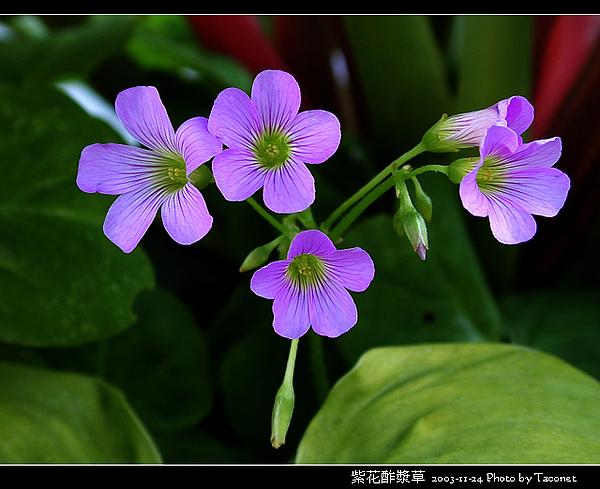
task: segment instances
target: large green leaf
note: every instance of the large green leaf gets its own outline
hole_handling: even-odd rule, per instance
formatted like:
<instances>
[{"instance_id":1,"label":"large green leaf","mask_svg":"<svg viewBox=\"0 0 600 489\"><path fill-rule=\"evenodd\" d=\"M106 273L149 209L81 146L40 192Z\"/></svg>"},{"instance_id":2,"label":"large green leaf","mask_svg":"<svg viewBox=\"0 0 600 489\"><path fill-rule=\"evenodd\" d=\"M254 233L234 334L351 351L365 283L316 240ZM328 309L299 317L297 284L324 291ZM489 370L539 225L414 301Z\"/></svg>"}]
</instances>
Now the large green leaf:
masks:
<instances>
[{"instance_id":1,"label":"large green leaf","mask_svg":"<svg viewBox=\"0 0 600 489\"><path fill-rule=\"evenodd\" d=\"M160 463L160 456L145 430L131 411L121 393L103 382L77 374L54 372L0 362L0 463L22 464L29 463Z\"/></svg>"},{"instance_id":2,"label":"large green leaf","mask_svg":"<svg viewBox=\"0 0 600 489\"><path fill-rule=\"evenodd\" d=\"M0 148L0 167L2 171L0 182L0 340L11 343L36 346L52 346L80 344L119 333L134 319L130 304L139 291L153 286L153 274L149 261L139 249L127 256L104 236L101 225L112 197L86 194L77 189L75 181L80 153L83 147L94 142L118 141L116 134L100 121L92 119L64 95L57 90L40 86L14 87L0 85L0 131L3 139Z\"/></svg>"},{"instance_id":3,"label":"large green leaf","mask_svg":"<svg viewBox=\"0 0 600 489\"><path fill-rule=\"evenodd\" d=\"M380 348L367 352L353 369L335 385L325 403L308 427L297 453L297 463L355 463L528 464L597 463L600 458L600 384L586 374L553 356L524 348L499 344L471 343L467 344L446 344Z\"/></svg>"}]
</instances>

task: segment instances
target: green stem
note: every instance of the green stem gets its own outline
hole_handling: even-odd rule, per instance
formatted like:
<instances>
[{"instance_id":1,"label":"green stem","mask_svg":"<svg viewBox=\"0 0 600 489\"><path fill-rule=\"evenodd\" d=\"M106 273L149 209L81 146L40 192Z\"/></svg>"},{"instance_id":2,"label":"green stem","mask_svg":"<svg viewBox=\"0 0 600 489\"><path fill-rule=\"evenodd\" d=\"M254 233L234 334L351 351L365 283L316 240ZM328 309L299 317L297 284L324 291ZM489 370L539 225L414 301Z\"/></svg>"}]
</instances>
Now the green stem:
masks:
<instances>
[{"instance_id":1,"label":"green stem","mask_svg":"<svg viewBox=\"0 0 600 489\"><path fill-rule=\"evenodd\" d=\"M408 161L426 150L425 145L421 142L413 148L402 155L391 163L348 199L339 206L328 218L323 224L322 229L328 231L336 220L340 218L348 209L358 202L382 182L394 169L398 168Z\"/></svg>"},{"instance_id":2,"label":"green stem","mask_svg":"<svg viewBox=\"0 0 600 489\"><path fill-rule=\"evenodd\" d=\"M395 185L395 181L393 177L390 177L383 182L353 207L351 211L346 214L334 228L330 231L329 235L330 239L335 242L362 213L370 205L388 190Z\"/></svg>"},{"instance_id":3,"label":"green stem","mask_svg":"<svg viewBox=\"0 0 600 489\"><path fill-rule=\"evenodd\" d=\"M395 186L399 174L403 181L417 176L423 173L432 171L447 174L447 167L443 165L427 165L413 170L399 172L382 182L360 200L340 221L329 233L329 237L334 241L338 239L359 216L363 213L366 208L370 205L388 190ZM395 163L399 162L400 158L394 162ZM399 164L404 164L405 160Z\"/></svg>"},{"instance_id":4,"label":"green stem","mask_svg":"<svg viewBox=\"0 0 600 489\"><path fill-rule=\"evenodd\" d=\"M249 197L246 201L250 204L250 206L254 208L258 214L259 214L266 220L274 227L283 234L287 234L288 232L287 228L270 214L261 206L257 203L253 197Z\"/></svg>"}]
</instances>

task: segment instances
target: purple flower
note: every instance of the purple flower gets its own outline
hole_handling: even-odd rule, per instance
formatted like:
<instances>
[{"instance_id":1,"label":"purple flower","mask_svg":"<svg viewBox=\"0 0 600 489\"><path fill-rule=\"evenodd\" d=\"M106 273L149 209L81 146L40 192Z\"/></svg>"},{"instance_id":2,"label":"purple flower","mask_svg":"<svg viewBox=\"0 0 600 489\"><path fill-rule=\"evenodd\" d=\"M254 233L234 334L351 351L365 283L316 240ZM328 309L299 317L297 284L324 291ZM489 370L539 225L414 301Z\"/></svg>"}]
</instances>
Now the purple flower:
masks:
<instances>
[{"instance_id":1,"label":"purple flower","mask_svg":"<svg viewBox=\"0 0 600 489\"><path fill-rule=\"evenodd\" d=\"M462 148L478 146L482 139L487 129L493 125L507 126L520 135L531 125L534 117L534 108L524 96L514 96L497 103L489 108L460 114L449 117L444 117L424 134L423 142L428 151L437 152L455 151Z\"/></svg>"},{"instance_id":2,"label":"purple flower","mask_svg":"<svg viewBox=\"0 0 600 489\"><path fill-rule=\"evenodd\" d=\"M85 192L119 195L108 211L104 225L105 235L126 253L131 252L137 245L160 209L163 223L170 236L179 244L191 244L204 237L213 224L201 192L192 184L194 170L222 150L222 144L207 131L207 118L196 117L184 122L175 132L155 87L140 87L125 90L118 94L115 105L117 114L127 132L147 148L112 143L104 144L96 143L84 148L81 155L76 184Z\"/></svg>"},{"instance_id":3,"label":"purple flower","mask_svg":"<svg viewBox=\"0 0 600 489\"><path fill-rule=\"evenodd\" d=\"M558 161L562 150L561 139L557 137L524 143L514 131L506 127L494 126L487 130L480 147L480 160L474 169L464 177L460 184L460 197L465 208L474 216L489 217L492 234L503 244L517 244L531 239L536 231L536 222L531 214L549 217L555 216L562 207L570 187L570 181L567 175L552 166Z\"/></svg>"},{"instance_id":4,"label":"purple flower","mask_svg":"<svg viewBox=\"0 0 600 489\"><path fill-rule=\"evenodd\" d=\"M307 230L296 235L291 243L286 260L273 262L255 272L251 282L251 289L255 294L268 299L273 299L274 329L281 336L293 339L298 338L306 333L311 326L317 334L330 337L336 337L346 332L356 324L358 318L356 306L348 290L356 292L364 291L368 287L374 276L374 265L369 255L360 248L337 250L330 239L319 230Z\"/></svg>"},{"instance_id":5,"label":"purple flower","mask_svg":"<svg viewBox=\"0 0 600 489\"><path fill-rule=\"evenodd\" d=\"M339 120L332 113L322 110L311 110L298 113L301 99L299 86L291 75L283 71L267 70L257 75L252 87L251 98L244 92L236 88L225 89L217 97L209 117L208 127L210 132L221 140L228 148L214 159L212 167L217 186L228 201L241 201L247 199L262 187L265 205L275 213L291 213L303 211L313 203L315 196L314 180L305 163L314 164L322 163L333 155L339 145L341 137Z\"/></svg>"}]
</instances>

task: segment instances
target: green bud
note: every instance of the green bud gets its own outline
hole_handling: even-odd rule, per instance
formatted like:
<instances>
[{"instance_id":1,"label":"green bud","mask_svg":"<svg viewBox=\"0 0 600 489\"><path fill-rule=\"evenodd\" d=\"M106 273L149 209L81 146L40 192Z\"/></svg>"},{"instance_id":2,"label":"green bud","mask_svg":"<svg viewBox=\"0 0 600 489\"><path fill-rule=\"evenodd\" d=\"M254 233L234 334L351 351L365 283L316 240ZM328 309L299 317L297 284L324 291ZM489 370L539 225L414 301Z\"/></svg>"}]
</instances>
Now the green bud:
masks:
<instances>
[{"instance_id":1,"label":"green bud","mask_svg":"<svg viewBox=\"0 0 600 489\"><path fill-rule=\"evenodd\" d=\"M295 403L295 395L293 385L293 377L297 351L298 345L298 338L291 341L289 354L284 379L276 395L273 407L271 421L271 443L274 448L278 448L285 444L287 432L291 422Z\"/></svg>"},{"instance_id":2,"label":"green bud","mask_svg":"<svg viewBox=\"0 0 600 489\"><path fill-rule=\"evenodd\" d=\"M414 204L418 212L422 215L426 222L431 222L432 218L432 212L433 208L431 199L423 190L420 184L414 176L412 179L415 186L415 195Z\"/></svg>"},{"instance_id":3,"label":"green bud","mask_svg":"<svg viewBox=\"0 0 600 489\"><path fill-rule=\"evenodd\" d=\"M274 448L278 448L285 444L286 435L291 422L293 412L295 403L295 395L292 383L284 381L280 387L276 395L271 418L271 443Z\"/></svg>"},{"instance_id":4,"label":"green bud","mask_svg":"<svg viewBox=\"0 0 600 489\"><path fill-rule=\"evenodd\" d=\"M422 215L415 210L404 213L403 222L405 232L415 251L423 261L426 259L426 252L428 248L428 235L426 223Z\"/></svg>"},{"instance_id":5,"label":"green bud","mask_svg":"<svg viewBox=\"0 0 600 489\"><path fill-rule=\"evenodd\" d=\"M212 173L208 165L203 164L193 171L188 177L191 183L199 189L201 189L214 182L214 178Z\"/></svg>"},{"instance_id":6,"label":"green bud","mask_svg":"<svg viewBox=\"0 0 600 489\"><path fill-rule=\"evenodd\" d=\"M247 255L242 264L239 270L241 272L245 272L259 267L263 265L269 258L272 252L279 243L282 237L280 236L272 241L264 245L258 247L254 249Z\"/></svg>"},{"instance_id":7,"label":"green bud","mask_svg":"<svg viewBox=\"0 0 600 489\"><path fill-rule=\"evenodd\" d=\"M454 161L448 166L448 170L447 175L451 182L459 185L463 178L474 169L477 163L477 158L471 157L466 158L461 158Z\"/></svg>"},{"instance_id":8,"label":"green bud","mask_svg":"<svg viewBox=\"0 0 600 489\"><path fill-rule=\"evenodd\" d=\"M403 220L404 214L403 208L399 208L395 214L394 213L392 224L399 237L403 237L405 233Z\"/></svg>"}]
</instances>

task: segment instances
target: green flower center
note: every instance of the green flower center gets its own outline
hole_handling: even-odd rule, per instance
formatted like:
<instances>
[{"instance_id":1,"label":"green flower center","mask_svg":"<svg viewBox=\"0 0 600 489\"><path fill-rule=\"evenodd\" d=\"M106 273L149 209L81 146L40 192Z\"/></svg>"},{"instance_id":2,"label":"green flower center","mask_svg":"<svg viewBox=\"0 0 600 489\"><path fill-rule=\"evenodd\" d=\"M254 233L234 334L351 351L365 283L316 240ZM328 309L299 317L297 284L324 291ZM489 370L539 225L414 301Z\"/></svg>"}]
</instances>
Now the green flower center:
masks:
<instances>
[{"instance_id":1,"label":"green flower center","mask_svg":"<svg viewBox=\"0 0 600 489\"><path fill-rule=\"evenodd\" d=\"M322 283L326 276L326 269L324 261L317 256L310 254L301 254L296 256L288 266L287 271L287 276L293 284L304 290L318 285Z\"/></svg>"},{"instance_id":2,"label":"green flower center","mask_svg":"<svg viewBox=\"0 0 600 489\"><path fill-rule=\"evenodd\" d=\"M483 193L497 191L499 187L501 187L505 181L506 172L496 160L486 158L482 167L478 170L476 178L477 184L479 188Z\"/></svg>"},{"instance_id":3,"label":"green flower center","mask_svg":"<svg viewBox=\"0 0 600 489\"><path fill-rule=\"evenodd\" d=\"M189 180L187 174L185 161L181 155L173 153L164 154L164 158L161 161L161 166L163 169L166 183L170 186L177 190L187 184Z\"/></svg>"},{"instance_id":4,"label":"green flower center","mask_svg":"<svg viewBox=\"0 0 600 489\"><path fill-rule=\"evenodd\" d=\"M280 132L271 130L263 132L255 143L253 150L256 157L260 165L267 169L276 169L281 167L285 164L289 157L291 152L291 148L288 137Z\"/></svg>"}]
</instances>

